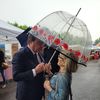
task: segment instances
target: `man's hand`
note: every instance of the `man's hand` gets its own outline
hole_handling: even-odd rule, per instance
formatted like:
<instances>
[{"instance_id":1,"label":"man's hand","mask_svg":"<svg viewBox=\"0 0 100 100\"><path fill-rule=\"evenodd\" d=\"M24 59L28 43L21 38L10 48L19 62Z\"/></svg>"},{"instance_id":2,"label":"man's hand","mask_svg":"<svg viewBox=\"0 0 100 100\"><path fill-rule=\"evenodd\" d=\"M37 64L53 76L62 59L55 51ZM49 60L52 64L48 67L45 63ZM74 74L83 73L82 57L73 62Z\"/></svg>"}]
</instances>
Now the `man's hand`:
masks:
<instances>
[{"instance_id":1,"label":"man's hand","mask_svg":"<svg viewBox=\"0 0 100 100\"><path fill-rule=\"evenodd\" d=\"M48 73L49 74L53 73L51 71L52 67L51 69L51 64L50 63L46 63L44 67L44 71Z\"/></svg>"},{"instance_id":2,"label":"man's hand","mask_svg":"<svg viewBox=\"0 0 100 100\"><path fill-rule=\"evenodd\" d=\"M46 64L43 63L41 63L37 65L35 69L36 73L36 74L40 73L44 71L44 65Z\"/></svg>"}]
</instances>

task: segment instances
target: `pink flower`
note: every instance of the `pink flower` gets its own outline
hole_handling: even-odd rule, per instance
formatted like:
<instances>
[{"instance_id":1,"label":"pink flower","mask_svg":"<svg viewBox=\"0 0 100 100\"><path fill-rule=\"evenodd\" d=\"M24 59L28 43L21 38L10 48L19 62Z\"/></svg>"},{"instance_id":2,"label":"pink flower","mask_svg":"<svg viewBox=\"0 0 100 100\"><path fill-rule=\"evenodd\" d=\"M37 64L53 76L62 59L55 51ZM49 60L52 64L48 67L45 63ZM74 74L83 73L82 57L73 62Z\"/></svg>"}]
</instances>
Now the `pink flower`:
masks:
<instances>
[{"instance_id":1,"label":"pink flower","mask_svg":"<svg viewBox=\"0 0 100 100\"><path fill-rule=\"evenodd\" d=\"M43 34L44 30L42 29L40 29L39 32L41 35Z\"/></svg>"},{"instance_id":2,"label":"pink flower","mask_svg":"<svg viewBox=\"0 0 100 100\"><path fill-rule=\"evenodd\" d=\"M68 44L67 43L63 43L62 45L66 51L67 49L68 51Z\"/></svg>"},{"instance_id":3,"label":"pink flower","mask_svg":"<svg viewBox=\"0 0 100 100\"><path fill-rule=\"evenodd\" d=\"M70 49L67 51L74 52L72 51L74 50Z\"/></svg>"},{"instance_id":4,"label":"pink flower","mask_svg":"<svg viewBox=\"0 0 100 100\"><path fill-rule=\"evenodd\" d=\"M60 39L58 38L57 37L54 41L54 42L56 45L60 44Z\"/></svg>"},{"instance_id":5,"label":"pink flower","mask_svg":"<svg viewBox=\"0 0 100 100\"><path fill-rule=\"evenodd\" d=\"M75 51L75 53L74 51L75 55L79 57L81 55L80 51Z\"/></svg>"},{"instance_id":6,"label":"pink flower","mask_svg":"<svg viewBox=\"0 0 100 100\"><path fill-rule=\"evenodd\" d=\"M84 61L85 60L86 63L88 61L88 57L85 57Z\"/></svg>"},{"instance_id":7,"label":"pink flower","mask_svg":"<svg viewBox=\"0 0 100 100\"><path fill-rule=\"evenodd\" d=\"M54 38L54 36L50 35L48 36L48 40L53 40Z\"/></svg>"},{"instance_id":8,"label":"pink flower","mask_svg":"<svg viewBox=\"0 0 100 100\"><path fill-rule=\"evenodd\" d=\"M33 30L35 31L39 28L36 26L32 27Z\"/></svg>"},{"instance_id":9,"label":"pink flower","mask_svg":"<svg viewBox=\"0 0 100 100\"><path fill-rule=\"evenodd\" d=\"M81 55L83 56L80 58L85 59L85 55Z\"/></svg>"}]
</instances>

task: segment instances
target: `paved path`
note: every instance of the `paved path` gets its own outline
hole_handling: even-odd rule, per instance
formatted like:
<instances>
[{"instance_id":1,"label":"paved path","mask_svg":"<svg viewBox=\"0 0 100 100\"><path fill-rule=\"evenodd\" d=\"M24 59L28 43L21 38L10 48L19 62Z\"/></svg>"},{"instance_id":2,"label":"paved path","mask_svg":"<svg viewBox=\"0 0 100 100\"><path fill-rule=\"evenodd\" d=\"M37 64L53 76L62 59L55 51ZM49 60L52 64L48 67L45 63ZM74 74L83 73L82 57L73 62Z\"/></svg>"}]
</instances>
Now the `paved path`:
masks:
<instances>
[{"instance_id":1,"label":"paved path","mask_svg":"<svg viewBox=\"0 0 100 100\"><path fill-rule=\"evenodd\" d=\"M87 67L84 68L83 65L81 68L80 66L78 72L73 74L73 82L72 86L73 94L73 100L100 100L100 60L98 61L93 61L88 63ZM15 99L15 95L16 83L14 82L9 82L7 86L7 88L3 89L0 88L0 100L17 100Z\"/></svg>"},{"instance_id":2,"label":"paved path","mask_svg":"<svg viewBox=\"0 0 100 100\"><path fill-rule=\"evenodd\" d=\"M3 89L0 88L0 100L17 100L15 99L15 95L16 83L14 82L8 82L7 87Z\"/></svg>"},{"instance_id":3,"label":"paved path","mask_svg":"<svg viewBox=\"0 0 100 100\"><path fill-rule=\"evenodd\" d=\"M77 73L73 74L73 86L72 84L73 96L74 100L100 100L100 60L98 61L93 61L89 63L88 64L86 68L82 67L80 67Z\"/></svg>"}]
</instances>

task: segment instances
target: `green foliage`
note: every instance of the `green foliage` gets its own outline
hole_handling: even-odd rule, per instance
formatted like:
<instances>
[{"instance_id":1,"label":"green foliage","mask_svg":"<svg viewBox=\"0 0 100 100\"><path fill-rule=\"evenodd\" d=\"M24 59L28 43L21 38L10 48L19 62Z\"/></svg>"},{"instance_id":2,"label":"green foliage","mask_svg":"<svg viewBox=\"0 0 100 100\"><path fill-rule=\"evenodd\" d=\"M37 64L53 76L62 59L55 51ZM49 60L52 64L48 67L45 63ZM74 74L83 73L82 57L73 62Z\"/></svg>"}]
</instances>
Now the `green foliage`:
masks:
<instances>
[{"instance_id":1,"label":"green foliage","mask_svg":"<svg viewBox=\"0 0 100 100\"><path fill-rule=\"evenodd\" d=\"M100 41L100 36L99 38L95 40L95 44L98 44Z\"/></svg>"},{"instance_id":2,"label":"green foliage","mask_svg":"<svg viewBox=\"0 0 100 100\"><path fill-rule=\"evenodd\" d=\"M8 23L10 24L23 30L27 29L29 27L26 25L20 25L16 22L13 23L9 22Z\"/></svg>"}]
</instances>

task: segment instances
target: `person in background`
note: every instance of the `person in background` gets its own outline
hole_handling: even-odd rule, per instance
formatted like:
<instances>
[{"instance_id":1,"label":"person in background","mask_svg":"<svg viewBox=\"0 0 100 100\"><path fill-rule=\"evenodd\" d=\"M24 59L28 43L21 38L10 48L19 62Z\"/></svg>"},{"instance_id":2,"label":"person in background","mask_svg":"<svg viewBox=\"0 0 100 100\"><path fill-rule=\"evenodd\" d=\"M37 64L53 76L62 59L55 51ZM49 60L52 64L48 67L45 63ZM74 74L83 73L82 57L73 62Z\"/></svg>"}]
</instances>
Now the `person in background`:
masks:
<instances>
[{"instance_id":1,"label":"person in background","mask_svg":"<svg viewBox=\"0 0 100 100\"><path fill-rule=\"evenodd\" d=\"M24 47L15 54L12 60L13 72L13 79L17 82L16 99L19 100L42 100L42 98L44 95L44 89L43 85L44 81L44 71L48 72L49 74L50 64L45 64L43 61L43 60L42 56L38 53L41 52L44 45L44 43L42 42L37 38L30 34L28 36L27 45L28 46Z\"/></svg>"},{"instance_id":2,"label":"person in background","mask_svg":"<svg viewBox=\"0 0 100 100\"><path fill-rule=\"evenodd\" d=\"M46 80L44 83L44 88L49 92L47 97L48 99L46 100L69 100L69 96L70 98L70 100L72 100L71 86L72 80L72 73L77 71L78 67L77 63L70 59L65 57L63 54L60 54L58 58L58 64L60 67L60 68L59 72L55 75L49 80ZM79 59L72 53L68 53L70 54L68 55L76 61ZM65 50L62 51L65 52Z\"/></svg>"},{"instance_id":3,"label":"person in background","mask_svg":"<svg viewBox=\"0 0 100 100\"><path fill-rule=\"evenodd\" d=\"M2 76L3 82L3 84L1 88L5 88L6 86L6 81L4 73L4 70L2 66L2 63L5 62L5 56L3 51L1 49L0 52L0 72Z\"/></svg>"}]
</instances>

